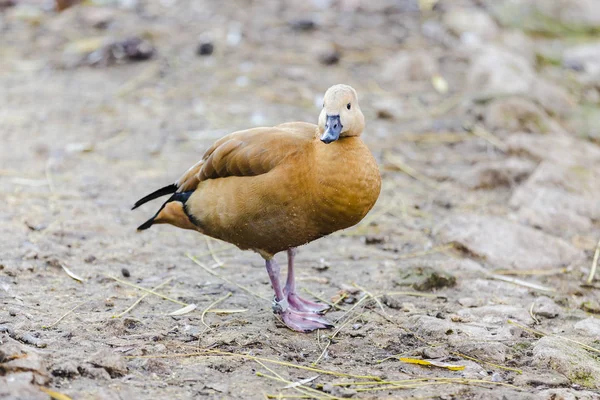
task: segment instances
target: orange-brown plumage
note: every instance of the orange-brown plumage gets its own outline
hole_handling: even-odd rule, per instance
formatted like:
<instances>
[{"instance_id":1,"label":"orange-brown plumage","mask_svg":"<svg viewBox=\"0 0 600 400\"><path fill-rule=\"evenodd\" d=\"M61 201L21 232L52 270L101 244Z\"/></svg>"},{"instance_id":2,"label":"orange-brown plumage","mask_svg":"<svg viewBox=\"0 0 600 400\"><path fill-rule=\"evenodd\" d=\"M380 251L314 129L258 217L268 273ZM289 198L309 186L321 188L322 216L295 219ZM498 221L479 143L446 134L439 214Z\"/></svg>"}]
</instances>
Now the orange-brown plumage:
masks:
<instances>
[{"instance_id":1,"label":"orange-brown plumage","mask_svg":"<svg viewBox=\"0 0 600 400\"><path fill-rule=\"evenodd\" d=\"M143 225L143 230L154 223L168 223L183 228L194 229L206 235L232 243L242 249L249 249L259 252L267 261L267 268L275 253L294 248L359 222L374 205L379 195L381 182L378 167L371 153L359 137L363 130L364 120L357 101L354 89L344 85L337 85L328 90L318 126L300 122L288 123L269 128L257 128L232 133L215 142L198 163L191 168L172 186L157 191L157 196L172 188L173 195L154 218ZM328 135L337 135L336 139L327 144ZM152 194L135 205L153 199Z\"/></svg>"}]
</instances>

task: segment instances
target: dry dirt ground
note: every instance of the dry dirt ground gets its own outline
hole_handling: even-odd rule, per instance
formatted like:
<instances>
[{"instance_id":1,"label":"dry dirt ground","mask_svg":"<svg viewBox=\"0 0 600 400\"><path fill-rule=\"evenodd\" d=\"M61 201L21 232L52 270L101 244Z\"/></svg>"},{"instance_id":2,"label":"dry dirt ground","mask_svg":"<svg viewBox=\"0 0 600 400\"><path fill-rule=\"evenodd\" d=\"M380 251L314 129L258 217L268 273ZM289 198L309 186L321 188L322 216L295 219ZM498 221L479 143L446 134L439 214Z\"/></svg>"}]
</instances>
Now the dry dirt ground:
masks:
<instances>
[{"instance_id":1,"label":"dry dirt ground","mask_svg":"<svg viewBox=\"0 0 600 400\"><path fill-rule=\"evenodd\" d=\"M383 1L318 0L302 2L147 0L93 0L56 14L45 1L0 2L0 399L48 399L44 390L75 399L312 398L600 399L600 281L587 282L600 232L600 7L596 1L575 0L495 1ZM384 185L378 204L361 225L303 247L297 256L300 286L340 308L327 314L338 329L307 334L292 333L276 320L270 309L271 289L260 256L165 225L137 234L134 228L156 211L157 203L130 212L133 201L179 176L218 137L233 130L294 120L316 121L323 90L340 81L357 87L368 123L364 138L380 163ZM168 315L190 303L198 308L184 315ZM133 287L152 288L167 300ZM83 279L78 283L62 267Z\"/></svg>"}]
</instances>

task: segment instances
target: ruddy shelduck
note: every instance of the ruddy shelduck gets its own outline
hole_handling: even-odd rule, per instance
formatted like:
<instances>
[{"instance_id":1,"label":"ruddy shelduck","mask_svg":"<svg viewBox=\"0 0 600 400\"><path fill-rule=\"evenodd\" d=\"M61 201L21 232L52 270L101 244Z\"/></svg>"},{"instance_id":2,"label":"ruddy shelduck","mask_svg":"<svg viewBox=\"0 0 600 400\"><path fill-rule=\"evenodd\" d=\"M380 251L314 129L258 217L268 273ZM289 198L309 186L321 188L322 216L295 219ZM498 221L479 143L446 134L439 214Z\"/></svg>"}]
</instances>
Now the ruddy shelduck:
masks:
<instances>
[{"instance_id":1,"label":"ruddy shelduck","mask_svg":"<svg viewBox=\"0 0 600 400\"><path fill-rule=\"evenodd\" d=\"M322 315L329 307L300 297L295 289L294 260L296 247L359 223L374 205L380 193L381 181L379 170L375 159L360 137L366 124L359 105L356 91L348 85L335 85L327 90L317 125L301 122L295 122L234 132L215 142L206 152L200 161L189 169L179 180L148 195L135 203L134 209L147 202L164 195L171 195L154 216L137 229L144 230L155 224L170 224L180 228L194 230L206 235L231 243L243 250L255 250L265 259L267 271L275 294L273 309L290 329L303 332L334 327ZM280 282L280 269L273 256L287 250L288 264L287 282L283 288Z\"/></svg>"}]
</instances>

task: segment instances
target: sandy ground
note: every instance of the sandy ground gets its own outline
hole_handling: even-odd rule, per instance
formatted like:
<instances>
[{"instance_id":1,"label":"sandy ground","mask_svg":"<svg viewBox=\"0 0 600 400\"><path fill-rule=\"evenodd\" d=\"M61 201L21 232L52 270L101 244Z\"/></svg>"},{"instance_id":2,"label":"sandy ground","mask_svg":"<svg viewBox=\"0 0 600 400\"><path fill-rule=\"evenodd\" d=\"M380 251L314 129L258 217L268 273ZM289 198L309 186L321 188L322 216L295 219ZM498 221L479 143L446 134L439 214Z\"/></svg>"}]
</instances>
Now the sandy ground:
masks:
<instances>
[{"instance_id":1,"label":"sandy ground","mask_svg":"<svg viewBox=\"0 0 600 400\"><path fill-rule=\"evenodd\" d=\"M585 399L600 399L600 282L587 281L600 232L600 110L600 43L593 37L600 27L598 5L584 1L440 1L432 11L407 1L220 2L216 1L105 1L53 12L40 2L18 2L17 6L0 5L0 66L0 397L4 399L48 399L40 387L77 399L296 398ZM297 256L299 286L340 308L327 314L338 329L307 334L291 332L275 319L270 308L271 289L260 256L165 225L137 234L134 228L155 212L156 203L131 213L132 202L180 176L216 138L238 129L297 120L315 122L323 90L335 83L349 83L358 90L367 120L365 139L380 164L385 185L378 203L361 225L303 247ZM146 293L131 285L155 289L170 300L150 294L129 310ZM198 309L180 316L168 315L190 303ZM400 357L438 365L413 365ZM286 388L289 382L304 381L304 386ZM146 41L119 44L133 36ZM84 280L73 280L63 266ZM204 269L185 255L195 255Z\"/></svg>"}]
</instances>

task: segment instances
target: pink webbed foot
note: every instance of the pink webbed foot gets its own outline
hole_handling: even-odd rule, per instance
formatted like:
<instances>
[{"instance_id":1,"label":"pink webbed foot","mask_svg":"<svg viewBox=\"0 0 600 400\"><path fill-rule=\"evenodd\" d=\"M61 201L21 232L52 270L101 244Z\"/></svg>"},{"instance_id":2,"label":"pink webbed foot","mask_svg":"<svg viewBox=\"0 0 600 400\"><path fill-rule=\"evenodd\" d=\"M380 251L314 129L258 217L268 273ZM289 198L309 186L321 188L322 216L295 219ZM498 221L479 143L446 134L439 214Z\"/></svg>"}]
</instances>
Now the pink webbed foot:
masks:
<instances>
[{"instance_id":1,"label":"pink webbed foot","mask_svg":"<svg viewBox=\"0 0 600 400\"><path fill-rule=\"evenodd\" d=\"M287 294L287 298L290 308L291 308L297 311L304 312L312 313L323 314L331 308L330 306L305 299L301 297L294 293L290 293L292 294Z\"/></svg>"},{"instance_id":2,"label":"pink webbed foot","mask_svg":"<svg viewBox=\"0 0 600 400\"><path fill-rule=\"evenodd\" d=\"M314 312L305 312L297 310L291 307L291 305L285 300L281 302L274 302L273 309L275 313L279 315L287 327L295 331L306 333L319 329L332 329L334 326L331 322Z\"/></svg>"}]
</instances>

